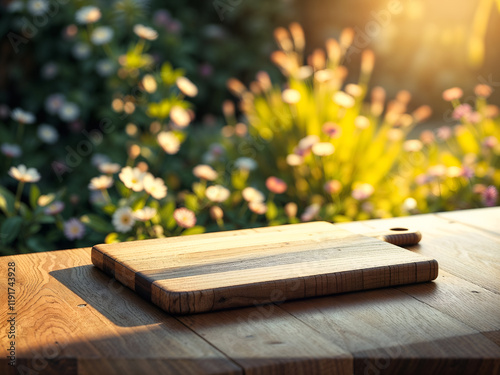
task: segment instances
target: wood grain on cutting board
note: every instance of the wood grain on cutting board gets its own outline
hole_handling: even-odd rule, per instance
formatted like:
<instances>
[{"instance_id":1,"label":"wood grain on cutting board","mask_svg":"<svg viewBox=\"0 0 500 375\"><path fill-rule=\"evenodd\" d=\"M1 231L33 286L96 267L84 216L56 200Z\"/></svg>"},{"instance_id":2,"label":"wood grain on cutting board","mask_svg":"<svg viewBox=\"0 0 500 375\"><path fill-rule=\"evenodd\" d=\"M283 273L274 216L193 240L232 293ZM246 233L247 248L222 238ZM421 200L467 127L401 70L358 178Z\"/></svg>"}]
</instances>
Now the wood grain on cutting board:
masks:
<instances>
[{"instance_id":1,"label":"wood grain on cutting board","mask_svg":"<svg viewBox=\"0 0 500 375\"><path fill-rule=\"evenodd\" d=\"M438 266L436 261L373 238L352 233L325 222L309 223L160 239L94 246L92 250L92 263L167 312L179 314L195 313L256 304L370 289L432 280L437 277Z\"/></svg>"}]
</instances>

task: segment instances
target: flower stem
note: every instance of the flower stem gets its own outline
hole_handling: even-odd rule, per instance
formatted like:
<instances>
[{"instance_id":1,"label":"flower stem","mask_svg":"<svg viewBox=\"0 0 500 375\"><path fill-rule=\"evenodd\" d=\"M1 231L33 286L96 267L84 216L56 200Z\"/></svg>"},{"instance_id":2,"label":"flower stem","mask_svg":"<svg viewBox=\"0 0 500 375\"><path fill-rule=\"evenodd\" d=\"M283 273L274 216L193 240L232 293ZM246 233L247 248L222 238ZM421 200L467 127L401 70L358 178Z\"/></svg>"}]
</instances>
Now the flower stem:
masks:
<instances>
[{"instance_id":1,"label":"flower stem","mask_svg":"<svg viewBox=\"0 0 500 375\"><path fill-rule=\"evenodd\" d=\"M15 209L16 211L20 210L20 201L24 185L25 184L24 181L20 181L16 192L15 201Z\"/></svg>"},{"instance_id":2,"label":"flower stem","mask_svg":"<svg viewBox=\"0 0 500 375\"><path fill-rule=\"evenodd\" d=\"M17 142L20 143L22 142L22 140L24 132L24 123L20 122L18 127L17 130Z\"/></svg>"},{"instance_id":3,"label":"flower stem","mask_svg":"<svg viewBox=\"0 0 500 375\"><path fill-rule=\"evenodd\" d=\"M111 199L107 190L108 189L102 189L101 191L103 196L108 203L111 203Z\"/></svg>"}]
</instances>

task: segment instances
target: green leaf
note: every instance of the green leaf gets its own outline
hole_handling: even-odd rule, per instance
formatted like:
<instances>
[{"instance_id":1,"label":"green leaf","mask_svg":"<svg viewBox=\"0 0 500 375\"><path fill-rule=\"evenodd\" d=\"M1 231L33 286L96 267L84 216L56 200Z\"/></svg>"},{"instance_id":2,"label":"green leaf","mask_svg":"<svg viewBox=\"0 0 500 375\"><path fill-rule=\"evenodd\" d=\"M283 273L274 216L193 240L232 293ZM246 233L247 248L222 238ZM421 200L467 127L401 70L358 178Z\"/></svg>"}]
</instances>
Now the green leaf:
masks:
<instances>
[{"instance_id":1,"label":"green leaf","mask_svg":"<svg viewBox=\"0 0 500 375\"><path fill-rule=\"evenodd\" d=\"M278 214L278 210L274 202L270 201L269 203L268 201L267 207L266 218L270 221L276 218Z\"/></svg>"},{"instance_id":2,"label":"green leaf","mask_svg":"<svg viewBox=\"0 0 500 375\"><path fill-rule=\"evenodd\" d=\"M29 200L30 198L30 204L33 209L34 209L37 207L37 203L38 199L40 196L41 195L40 190L36 184L31 184L30 193Z\"/></svg>"},{"instance_id":3,"label":"green leaf","mask_svg":"<svg viewBox=\"0 0 500 375\"><path fill-rule=\"evenodd\" d=\"M193 194L186 194L185 199L185 207L195 212L197 212L199 208L199 205L197 196Z\"/></svg>"},{"instance_id":4,"label":"green leaf","mask_svg":"<svg viewBox=\"0 0 500 375\"><path fill-rule=\"evenodd\" d=\"M195 226L185 230L180 234L183 235L189 235L200 234L205 232L205 227L201 226Z\"/></svg>"},{"instance_id":5,"label":"green leaf","mask_svg":"<svg viewBox=\"0 0 500 375\"><path fill-rule=\"evenodd\" d=\"M29 248L34 251L38 252L49 251L54 250L54 249L53 245L44 238L40 236L36 236L34 237L30 237L26 242Z\"/></svg>"},{"instance_id":6,"label":"green leaf","mask_svg":"<svg viewBox=\"0 0 500 375\"><path fill-rule=\"evenodd\" d=\"M131 207L132 211L135 211L144 208L145 205L148 198L149 197L143 197L145 198L140 198L136 200L136 201L132 203Z\"/></svg>"},{"instance_id":7,"label":"green leaf","mask_svg":"<svg viewBox=\"0 0 500 375\"><path fill-rule=\"evenodd\" d=\"M31 235L35 234L41 229L41 225L39 224L31 224L28 229L28 233Z\"/></svg>"},{"instance_id":8,"label":"green leaf","mask_svg":"<svg viewBox=\"0 0 500 375\"><path fill-rule=\"evenodd\" d=\"M104 219L101 217L97 215L93 214L89 214L82 216L80 219L85 225L97 232L102 233L107 233L105 234L112 232L114 229L112 225L109 220Z\"/></svg>"},{"instance_id":9,"label":"green leaf","mask_svg":"<svg viewBox=\"0 0 500 375\"><path fill-rule=\"evenodd\" d=\"M337 215L333 217L333 222L348 222L352 221L352 219L346 216L342 215Z\"/></svg>"},{"instance_id":10,"label":"green leaf","mask_svg":"<svg viewBox=\"0 0 500 375\"><path fill-rule=\"evenodd\" d=\"M194 184L193 182L192 189L193 191L199 199L203 199L205 195L205 192L206 188L204 184L199 182L195 182Z\"/></svg>"},{"instance_id":11,"label":"green leaf","mask_svg":"<svg viewBox=\"0 0 500 375\"><path fill-rule=\"evenodd\" d=\"M106 206L102 207L103 212L109 215L112 215L116 210L116 206L115 206L112 204L107 204Z\"/></svg>"},{"instance_id":12,"label":"green leaf","mask_svg":"<svg viewBox=\"0 0 500 375\"><path fill-rule=\"evenodd\" d=\"M56 222L56 220L54 216L44 215L42 216L38 217L37 216L36 221L43 224L51 224Z\"/></svg>"},{"instance_id":13,"label":"green leaf","mask_svg":"<svg viewBox=\"0 0 500 375\"><path fill-rule=\"evenodd\" d=\"M13 214L15 211L15 196L8 190L1 186L0 187L0 210L1 208L8 217L9 214Z\"/></svg>"},{"instance_id":14,"label":"green leaf","mask_svg":"<svg viewBox=\"0 0 500 375\"><path fill-rule=\"evenodd\" d=\"M120 242L119 234L115 232L111 232L113 233L109 233L105 238L105 243L107 244L112 243L116 243Z\"/></svg>"},{"instance_id":15,"label":"green leaf","mask_svg":"<svg viewBox=\"0 0 500 375\"><path fill-rule=\"evenodd\" d=\"M0 239L3 244L8 244L14 241L17 237L21 229L23 223L23 219L19 216L14 216L6 219L2 224L0 231Z\"/></svg>"},{"instance_id":16,"label":"green leaf","mask_svg":"<svg viewBox=\"0 0 500 375\"><path fill-rule=\"evenodd\" d=\"M121 181L116 181L115 186L117 190L122 197L126 197L130 196L131 192L131 190L126 187Z\"/></svg>"},{"instance_id":17,"label":"green leaf","mask_svg":"<svg viewBox=\"0 0 500 375\"><path fill-rule=\"evenodd\" d=\"M174 201L170 201L163 206L158 210L159 215L164 226L170 229L168 224L172 219L175 226L175 221L172 216L173 212L175 209L175 203Z\"/></svg>"}]
</instances>

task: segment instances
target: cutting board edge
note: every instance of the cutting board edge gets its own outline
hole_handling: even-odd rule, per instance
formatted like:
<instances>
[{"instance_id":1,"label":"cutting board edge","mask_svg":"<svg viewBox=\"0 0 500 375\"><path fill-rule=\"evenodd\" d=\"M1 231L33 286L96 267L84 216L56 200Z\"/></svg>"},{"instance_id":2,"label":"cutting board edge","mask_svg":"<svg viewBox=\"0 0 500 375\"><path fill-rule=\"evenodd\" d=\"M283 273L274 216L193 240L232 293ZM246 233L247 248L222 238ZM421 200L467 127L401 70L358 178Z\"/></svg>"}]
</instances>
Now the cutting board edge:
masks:
<instances>
[{"instance_id":1,"label":"cutting board edge","mask_svg":"<svg viewBox=\"0 0 500 375\"><path fill-rule=\"evenodd\" d=\"M301 288L296 289L297 293L288 294L286 298L272 297L274 291L279 291L280 287L275 287L271 292L267 292L262 296L245 298L253 301L241 302L231 302L230 298L234 297L234 294L243 293L250 289L259 285L262 289L269 284L281 284L295 281L291 279L283 279L264 282L243 284L235 286L191 291L173 291L162 288L155 283L151 283L151 290L148 298L144 294L138 293L144 298L150 301L168 313L175 315L186 315L242 307L254 306L271 303L282 302L315 297L321 297L359 291L371 290L379 288L392 287L410 284L429 282L437 278L439 270L439 264L435 259L423 257L422 261L385 266L381 266L363 270L345 271L307 276L299 279L303 281L304 293L300 292ZM308 281L319 278L333 279L342 278L355 273L361 273L363 278L361 287L357 286L344 286L333 292L308 293L305 286ZM379 275L381 270L391 272L396 271L396 276L398 271L404 272L404 267L410 265L421 266L420 277L428 271L428 276L407 279L401 278L392 282L382 278L371 284L365 285L365 279ZM233 292L233 296L220 295L217 300L216 293L224 294L225 291ZM286 289L286 284L281 286Z\"/></svg>"}]
</instances>

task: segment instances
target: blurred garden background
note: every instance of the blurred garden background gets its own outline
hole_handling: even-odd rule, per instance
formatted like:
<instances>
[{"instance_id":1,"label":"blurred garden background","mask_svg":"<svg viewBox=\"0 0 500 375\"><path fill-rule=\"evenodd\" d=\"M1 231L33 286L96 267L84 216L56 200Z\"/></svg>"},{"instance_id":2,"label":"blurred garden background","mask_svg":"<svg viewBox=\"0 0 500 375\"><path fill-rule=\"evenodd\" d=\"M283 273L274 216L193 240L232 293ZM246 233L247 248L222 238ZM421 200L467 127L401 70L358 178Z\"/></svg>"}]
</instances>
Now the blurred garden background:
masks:
<instances>
[{"instance_id":1,"label":"blurred garden background","mask_svg":"<svg viewBox=\"0 0 500 375\"><path fill-rule=\"evenodd\" d=\"M351 0L287 0L141 1L2 0L0 20L0 255L78 247L114 242L320 220L336 222L499 205L500 176L500 50L500 0Z\"/></svg>"}]
</instances>

